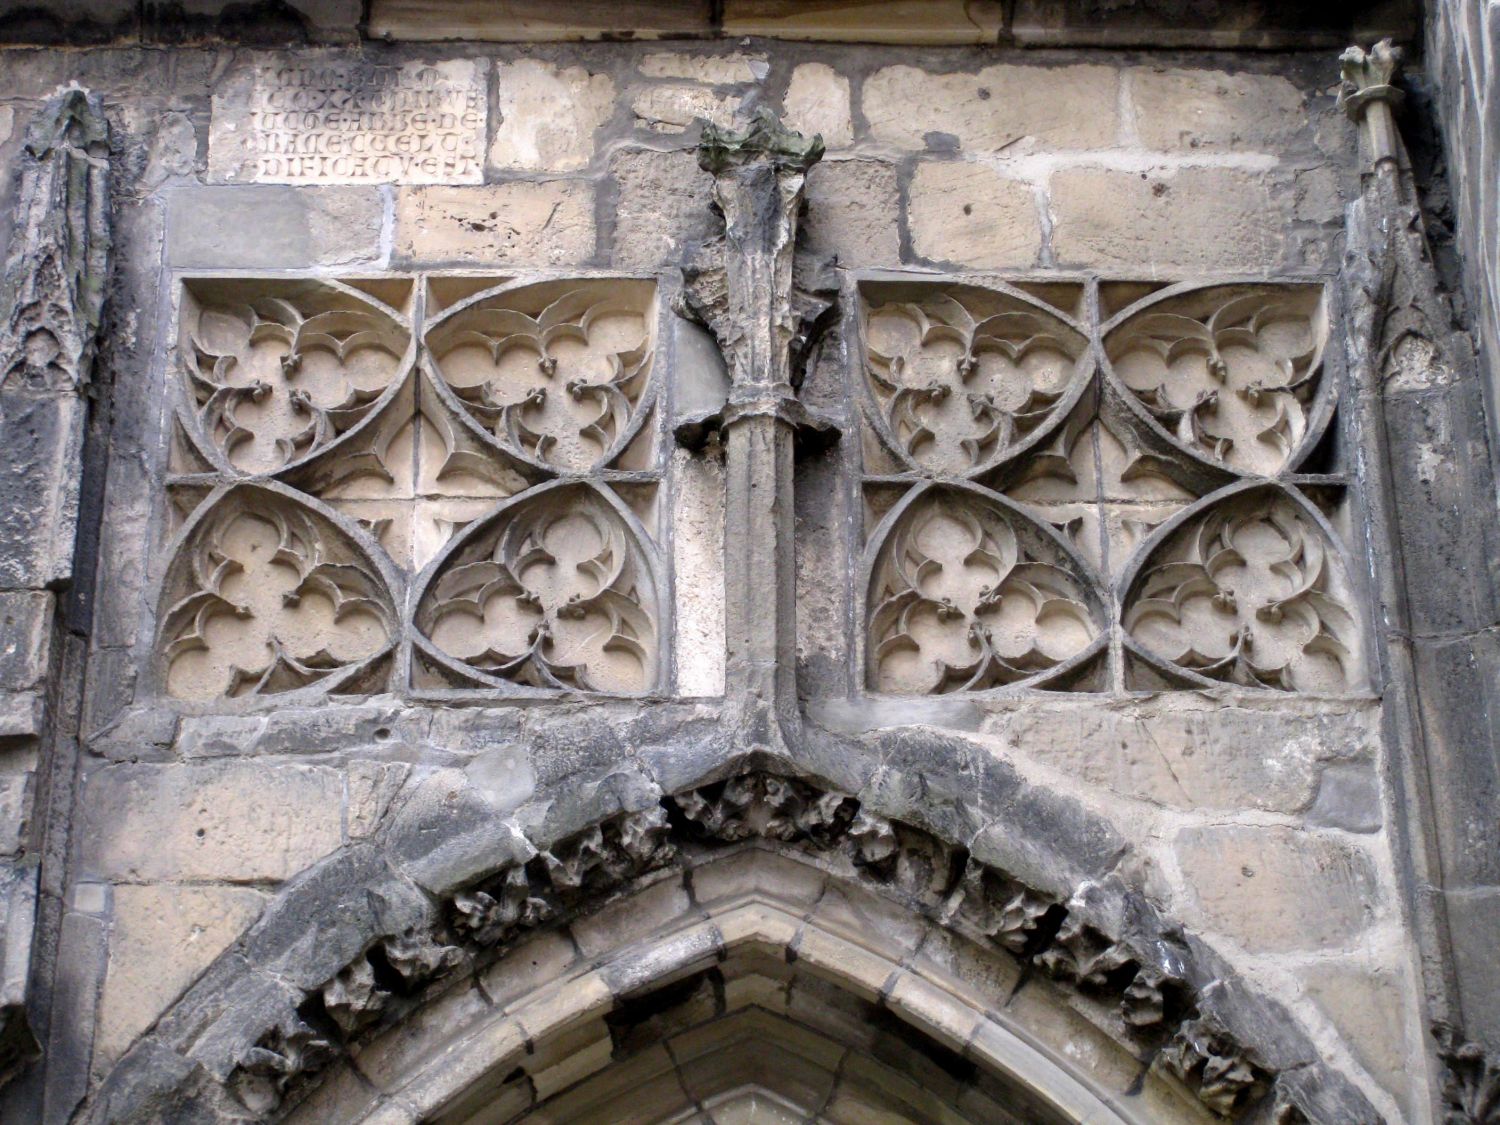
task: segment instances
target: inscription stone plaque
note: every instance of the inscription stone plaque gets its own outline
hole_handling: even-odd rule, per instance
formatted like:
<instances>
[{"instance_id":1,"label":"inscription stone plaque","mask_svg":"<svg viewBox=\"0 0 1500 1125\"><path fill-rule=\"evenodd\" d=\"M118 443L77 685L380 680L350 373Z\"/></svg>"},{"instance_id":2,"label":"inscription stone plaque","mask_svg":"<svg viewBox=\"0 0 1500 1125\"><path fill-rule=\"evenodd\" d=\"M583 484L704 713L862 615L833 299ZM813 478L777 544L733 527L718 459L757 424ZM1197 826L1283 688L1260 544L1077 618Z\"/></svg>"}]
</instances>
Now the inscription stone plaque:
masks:
<instances>
[{"instance_id":1,"label":"inscription stone plaque","mask_svg":"<svg viewBox=\"0 0 1500 1125\"><path fill-rule=\"evenodd\" d=\"M469 60L391 64L315 59L307 61L260 61L249 66L214 97L210 145L210 172L214 179L233 182L304 183L478 183L483 176L486 94L481 63Z\"/></svg>"}]
</instances>

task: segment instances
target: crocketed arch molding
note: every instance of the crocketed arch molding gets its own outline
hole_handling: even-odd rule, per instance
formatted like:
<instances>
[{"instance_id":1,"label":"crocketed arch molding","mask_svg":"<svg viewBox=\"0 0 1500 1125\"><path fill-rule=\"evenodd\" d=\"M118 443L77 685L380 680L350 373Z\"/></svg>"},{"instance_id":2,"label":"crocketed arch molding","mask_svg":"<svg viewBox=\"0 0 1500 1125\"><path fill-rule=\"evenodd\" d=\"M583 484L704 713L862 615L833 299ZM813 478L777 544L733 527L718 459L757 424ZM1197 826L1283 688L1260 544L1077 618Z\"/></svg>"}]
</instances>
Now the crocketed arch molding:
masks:
<instances>
[{"instance_id":1,"label":"crocketed arch molding","mask_svg":"<svg viewBox=\"0 0 1500 1125\"><path fill-rule=\"evenodd\" d=\"M1065 1120L1191 1120L1209 1113L1246 1120L1274 1111L1278 1121L1376 1120L1368 1101L1328 1067L1285 1010L1251 992L1219 957L1124 884L1095 854L1110 830L1084 809L1043 796L997 764L969 789L996 810L975 835L902 819L903 753L934 763L963 758L961 742L912 731L931 744L890 750L886 779L860 796L777 763L662 790L616 788L619 811L598 820L598 805L576 801L578 777L550 794L555 813L531 841L517 822L461 800L448 777L418 788L371 842L346 848L295 879L114 1069L82 1117L91 1122L284 1120L291 1113L354 1120L362 1097L374 1121L466 1121L522 1070L527 1100L513 1114L573 1087L655 1008L672 1009L670 987L708 973L708 1000L683 1010L704 1025L731 1014L730 998L800 1024L798 979L869 1006L854 1025L910 1029L904 1040L961 1068L999 1105L1041 1106ZM737 957L789 974L783 1011L764 992L777 988L775 973L746 971ZM674 1036L666 1018L636 1037Z\"/></svg>"},{"instance_id":2,"label":"crocketed arch molding","mask_svg":"<svg viewBox=\"0 0 1500 1125\"><path fill-rule=\"evenodd\" d=\"M1013 959L913 914L814 862L816 856L757 840L685 856L682 869L665 870L563 931L540 932L361 1047L348 1066L359 1075L335 1072L285 1120L305 1125L333 1120L370 1123L395 1119L457 1124L671 1122L707 1110L714 1120L1028 1123L1212 1120L1214 1115L1168 1074L1147 1070L1041 979L1018 994L1022 971ZM725 1112L738 1103L766 1115L736 1119Z\"/></svg>"}]
</instances>

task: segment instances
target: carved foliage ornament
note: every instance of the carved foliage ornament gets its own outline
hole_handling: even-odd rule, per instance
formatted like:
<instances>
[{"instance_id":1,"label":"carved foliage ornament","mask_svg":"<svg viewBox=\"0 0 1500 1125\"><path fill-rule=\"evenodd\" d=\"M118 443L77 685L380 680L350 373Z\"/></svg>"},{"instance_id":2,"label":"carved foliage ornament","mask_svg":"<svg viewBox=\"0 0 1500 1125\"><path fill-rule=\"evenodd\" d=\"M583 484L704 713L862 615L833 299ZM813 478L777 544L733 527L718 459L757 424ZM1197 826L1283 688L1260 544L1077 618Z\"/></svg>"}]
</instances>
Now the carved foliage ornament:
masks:
<instances>
[{"instance_id":1,"label":"carved foliage ornament","mask_svg":"<svg viewBox=\"0 0 1500 1125\"><path fill-rule=\"evenodd\" d=\"M1438 1044L1438 1053L1444 1067L1442 1093L1445 1114L1444 1125L1491 1125L1500 1120L1500 1060L1487 1053L1480 1044L1466 1040L1460 1030L1445 1022L1439 1022L1431 1029Z\"/></svg>"},{"instance_id":2,"label":"carved foliage ornament","mask_svg":"<svg viewBox=\"0 0 1500 1125\"><path fill-rule=\"evenodd\" d=\"M430 927L382 937L275 1022L239 1059L228 1084L248 1110L273 1115L299 1080L327 1066L370 1028L399 1017L425 986L502 949L538 926L574 916L643 874L675 862L682 851L759 841L810 852L929 918L951 922L957 929L1027 961L1049 977L1115 1009L1131 1049L1152 1053L1219 1115L1235 1116L1269 1093L1281 1103L1296 1096L1275 1083L1275 1073L1220 1020L1201 1012L1189 969L1170 941L1118 934L1090 913L1086 895L1064 902L972 857L914 826L870 814L856 798L800 779L755 771L714 782L593 825L448 896L443 912Z\"/></svg>"}]
</instances>

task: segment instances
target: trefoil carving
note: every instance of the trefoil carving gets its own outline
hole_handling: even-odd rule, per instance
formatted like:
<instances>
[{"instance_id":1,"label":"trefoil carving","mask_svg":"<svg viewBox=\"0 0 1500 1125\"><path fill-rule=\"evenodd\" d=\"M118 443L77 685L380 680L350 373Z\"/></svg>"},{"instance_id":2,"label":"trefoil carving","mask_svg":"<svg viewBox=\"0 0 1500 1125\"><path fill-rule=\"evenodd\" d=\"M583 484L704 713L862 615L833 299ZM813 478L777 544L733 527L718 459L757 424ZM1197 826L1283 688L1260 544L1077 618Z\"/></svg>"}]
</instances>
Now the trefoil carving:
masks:
<instances>
[{"instance_id":1,"label":"trefoil carving","mask_svg":"<svg viewBox=\"0 0 1500 1125\"><path fill-rule=\"evenodd\" d=\"M882 690L909 692L968 690L1021 682L1055 668L1084 651L1102 630L1098 615L1067 551L1023 516L971 491L948 490L926 491L897 517L880 552L871 589L870 656L872 673Z\"/></svg>"},{"instance_id":2,"label":"trefoil carving","mask_svg":"<svg viewBox=\"0 0 1500 1125\"><path fill-rule=\"evenodd\" d=\"M519 502L479 532L460 541L459 549L446 559L418 609L415 624L437 653L452 660L478 682L512 681L536 687L637 694L651 686L654 672L655 634L652 572L622 514L587 486L561 486Z\"/></svg>"}]
</instances>

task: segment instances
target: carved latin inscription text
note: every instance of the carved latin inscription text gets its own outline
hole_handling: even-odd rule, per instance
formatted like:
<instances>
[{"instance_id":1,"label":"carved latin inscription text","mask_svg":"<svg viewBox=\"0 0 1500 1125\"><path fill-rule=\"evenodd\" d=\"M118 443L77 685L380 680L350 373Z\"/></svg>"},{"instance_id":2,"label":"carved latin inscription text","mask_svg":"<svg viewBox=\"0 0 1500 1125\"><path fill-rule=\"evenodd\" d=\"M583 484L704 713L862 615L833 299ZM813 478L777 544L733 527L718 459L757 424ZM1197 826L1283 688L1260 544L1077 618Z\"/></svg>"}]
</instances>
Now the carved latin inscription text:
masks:
<instances>
[{"instance_id":1,"label":"carved latin inscription text","mask_svg":"<svg viewBox=\"0 0 1500 1125\"><path fill-rule=\"evenodd\" d=\"M477 63L466 60L392 65L353 61L291 61L256 66L231 82L229 91L215 98L210 151L211 171L224 178L266 182L409 183L479 182L482 178L485 130L484 90Z\"/></svg>"}]
</instances>

